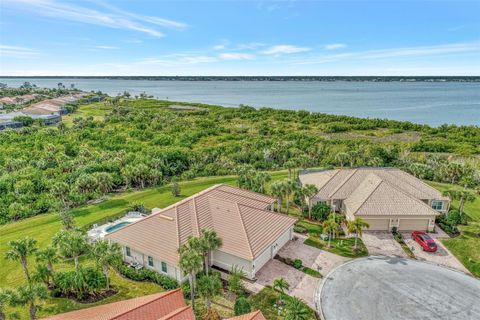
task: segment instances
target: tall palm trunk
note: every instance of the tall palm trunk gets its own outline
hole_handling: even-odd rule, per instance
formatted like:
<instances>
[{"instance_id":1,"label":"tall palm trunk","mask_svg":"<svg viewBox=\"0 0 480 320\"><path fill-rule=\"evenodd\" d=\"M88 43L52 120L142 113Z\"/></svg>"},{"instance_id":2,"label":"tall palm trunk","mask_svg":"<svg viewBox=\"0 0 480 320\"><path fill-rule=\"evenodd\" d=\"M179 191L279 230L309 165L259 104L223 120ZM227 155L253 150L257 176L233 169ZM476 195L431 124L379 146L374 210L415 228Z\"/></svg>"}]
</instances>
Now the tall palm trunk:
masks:
<instances>
[{"instance_id":1,"label":"tall palm trunk","mask_svg":"<svg viewBox=\"0 0 480 320\"><path fill-rule=\"evenodd\" d=\"M282 197L278 197L277 202L277 211L280 212L281 212L282 202Z\"/></svg>"},{"instance_id":2,"label":"tall palm trunk","mask_svg":"<svg viewBox=\"0 0 480 320\"><path fill-rule=\"evenodd\" d=\"M32 320L36 320L36 307L34 303L35 302L31 302L29 308L30 319Z\"/></svg>"},{"instance_id":3,"label":"tall palm trunk","mask_svg":"<svg viewBox=\"0 0 480 320\"><path fill-rule=\"evenodd\" d=\"M209 275L209 264L210 252L208 252L204 255L204 259L205 269L206 275Z\"/></svg>"},{"instance_id":4,"label":"tall palm trunk","mask_svg":"<svg viewBox=\"0 0 480 320\"><path fill-rule=\"evenodd\" d=\"M75 271L79 271L78 270L79 260L78 262L79 257L78 256L74 256L74 261Z\"/></svg>"},{"instance_id":5,"label":"tall palm trunk","mask_svg":"<svg viewBox=\"0 0 480 320\"><path fill-rule=\"evenodd\" d=\"M355 238L354 249L357 250L357 245L358 235L359 234L355 233Z\"/></svg>"},{"instance_id":6,"label":"tall palm trunk","mask_svg":"<svg viewBox=\"0 0 480 320\"><path fill-rule=\"evenodd\" d=\"M26 259L22 259L21 263L22 265L23 270L24 268L24 272L26 276L28 282L30 283L30 276L29 271L27 265L27 261Z\"/></svg>"},{"instance_id":7,"label":"tall palm trunk","mask_svg":"<svg viewBox=\"0 0 480 320\"><path fill-rule=\"evenodd\" d=\"M109 269L108 265L105 265L101 268L103 268L103 273L106 279L106 289L109 290L110 288L109 273Z\"/></svg>"},{"instance_id":8,"label":"tall palm trunk","mask_svg":"<svg viewBox=\"0 0 480 320\"><path fill-rule=\"evenodd\" d=\"M191 273L189 274L190 290L190 297L193 311L194 309L195 311L195 304L194 287L194 277L193 273Z\"/></svg>"}]
</instances>

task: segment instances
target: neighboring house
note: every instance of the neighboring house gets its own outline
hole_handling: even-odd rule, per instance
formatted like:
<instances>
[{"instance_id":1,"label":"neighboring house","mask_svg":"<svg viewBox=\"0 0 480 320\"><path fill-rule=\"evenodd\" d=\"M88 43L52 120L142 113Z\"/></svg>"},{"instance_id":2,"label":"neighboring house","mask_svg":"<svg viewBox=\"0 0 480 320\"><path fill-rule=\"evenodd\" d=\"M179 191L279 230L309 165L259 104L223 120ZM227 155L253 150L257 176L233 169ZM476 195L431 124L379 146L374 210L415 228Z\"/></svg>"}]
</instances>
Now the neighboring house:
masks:
<instances>
[{"instance_id":1,"label":"neighboring house","mask_svg":"<svg viewBox=\"0 0 480 320\"><path fill-rule=\"evenodd\" d=\"M202 230L207 228L215 230L223 242L222 247L212 253L210 261L213 265L225 270L229 270L235 265L243 269L249 279L254 279L257 271L277 254L276 253L293 237L293 227L296 219L272 211L275 199L261 194L226 185L216 185L168 207L164 209L153 209L151 215L105 236L107 238L121 245L127 262L136 262L181 281L185 280L186 276L178 267L179 257L178 250L180 246L186 242L189 236L199 236Z\"/></svg>"},{"instance_id":2,"label":"neighboring house","mask_svg":"<svg viewBox=\"0 0 480 320\"><path fill-rule=\"evenodd\" d=\"M60 314L45 318L44 320L196 320L195 316L191 307L186 304L182 293L180 289L164 292L112 303L97 306ZM225 320L266 320L260 310L240 316L227 319Z\"/></svg>"},{"instance_id":3,"label":"neighboring house","mask_svg":"<svg viewBox=\"0 0 480 320\"><path fill-rule=\"evenodd\" d=\"M361 217L368 222L370 226L369 230L391 230L394 226L400 230L420 230L433 231L435 226L435 219L437 215L448 211L450 203L450 199L444 196L437 190L411 175L401 170L394 168L359 168L355 169L341 169L303 172L299 177L301 184L314 184L319 191L312 199L312 203L324 202L330 205L334 210L345 214L348 220L352 220L356 217Z\"/></svg>"},{"instance_id":4,"label":"neighboring house","mask_svg":"<svg viewBox=\"0 0 480 320\"><path fill-rule=\"evenodd\" d=\"M183 295L180 289L174 290L116 302L79 310L56 315L47 318L44 320L196 320L191 308L185 304Z\"/></svg>"}]
</instances>

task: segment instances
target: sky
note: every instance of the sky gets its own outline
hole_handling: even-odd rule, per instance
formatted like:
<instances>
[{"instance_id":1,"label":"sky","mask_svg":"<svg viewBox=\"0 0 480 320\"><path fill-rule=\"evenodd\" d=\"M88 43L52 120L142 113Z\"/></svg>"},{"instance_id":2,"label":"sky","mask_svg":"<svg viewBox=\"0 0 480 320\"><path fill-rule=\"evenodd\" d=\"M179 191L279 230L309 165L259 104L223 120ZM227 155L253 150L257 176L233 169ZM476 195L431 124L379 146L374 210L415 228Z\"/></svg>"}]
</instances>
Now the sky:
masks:
<instances>
[{"instance_id":1,"label":"sky","mask_svg":"<svg viewBox=\"0 0 480 320\"><path fill-rule=\"evenodd\" d=\"M480 1L425 1L421 0L333 1L262 1L258 0L228 1L184 1L125 0L119 1L95 0L62 1L58 0L0 0L0 75L33 76L50 75L100 76L105 75L254 75L480 75Z\"/></svg>"}]
</instances>

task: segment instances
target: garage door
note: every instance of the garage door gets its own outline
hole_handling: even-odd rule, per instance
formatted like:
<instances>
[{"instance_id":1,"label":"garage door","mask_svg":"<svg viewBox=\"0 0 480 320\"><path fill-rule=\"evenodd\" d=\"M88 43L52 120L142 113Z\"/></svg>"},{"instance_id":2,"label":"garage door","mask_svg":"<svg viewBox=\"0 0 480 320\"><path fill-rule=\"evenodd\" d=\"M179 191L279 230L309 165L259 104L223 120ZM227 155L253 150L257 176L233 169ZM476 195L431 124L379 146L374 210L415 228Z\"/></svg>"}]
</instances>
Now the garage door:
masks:
<instances>
[{"instance_id":1,"label":"garage door","mask_svg":"<svg viewBox=\"0 0 480 320\"><path fill-rule=\"evenodd\" d=\"M428 225L429 219L400 219L399 228L399 230L403 231L422 230L424 231L428 229Z\"/></svg>"},{"instance_id":2,"label":"garage door","mask_svg":"<svg viewBox=\"0 0 480 320\"><path fill-rule=\"evenodd\" d=\"M369 224L370 228L369 226L368 230L383 230L388 231L389 229L389 219L363 219Z\"/></svg>"}]
</instances>

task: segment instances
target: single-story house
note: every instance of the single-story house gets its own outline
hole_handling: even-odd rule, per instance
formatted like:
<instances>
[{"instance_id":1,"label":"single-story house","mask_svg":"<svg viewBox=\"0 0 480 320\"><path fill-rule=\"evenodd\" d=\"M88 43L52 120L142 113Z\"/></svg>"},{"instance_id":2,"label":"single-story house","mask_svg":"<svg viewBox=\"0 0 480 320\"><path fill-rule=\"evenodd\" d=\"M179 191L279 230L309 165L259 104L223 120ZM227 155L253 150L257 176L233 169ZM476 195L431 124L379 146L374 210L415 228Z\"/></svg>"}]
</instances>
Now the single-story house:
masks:
<instances>
[{"instance_id":1,"label":"single-story house","mask_svg":"<svg viewBox=\"0 0 480 320\"><path fill-rule=\"evenodd\" d=\"M47 317L45 320L196 320L195 316L191 307L186 304L182 293L180 289L168 291L135 298L78 310ZM247 314L227 319L225 320L266 320L260 310Z\"/></svg>"},{"instance_id":2,"label":"single-story house","mask_svg":"<svg viewBox=\"0 0 480 320\"><path fill-rule=\"evenodd\" d=\"M187 240L189 236L200 236L201 230L208 229L215 230L224 243L219 249L212 252L210 261L213 265L225 270L229 270L234 266L241 267L249 279L254 279L257 271L276 255L279 250L293 237L293 227L296 219L273 211L274 198L261 194L226 185L216 185L163 209L153 209L151 215L106 235L106 238L121 245L123 249L124 257L127 262L135 262L181 281L186 280L186 275L178 268L179 257L178 250Z\"/></svg>"},{"instance_id":3,"label":"single-story house","mask_svg":"<svg viewBox=\"0 0 480 320\"><path fill-rule=\"evenodd\" d=\"M401 231L416 230L434 231L436 215L449 211L450 199L443 196L439 191L413 176L397 168L357 168L355 169L341 169L301 172L299 179L302 185L312 184L317 187L318 193L311 199L312 203L325 202L334 210L345 214L347 220L352 220L356 217L360 217L370 224L369 230L390 230L394 227Z\"/></svg>"}]
</instances>

